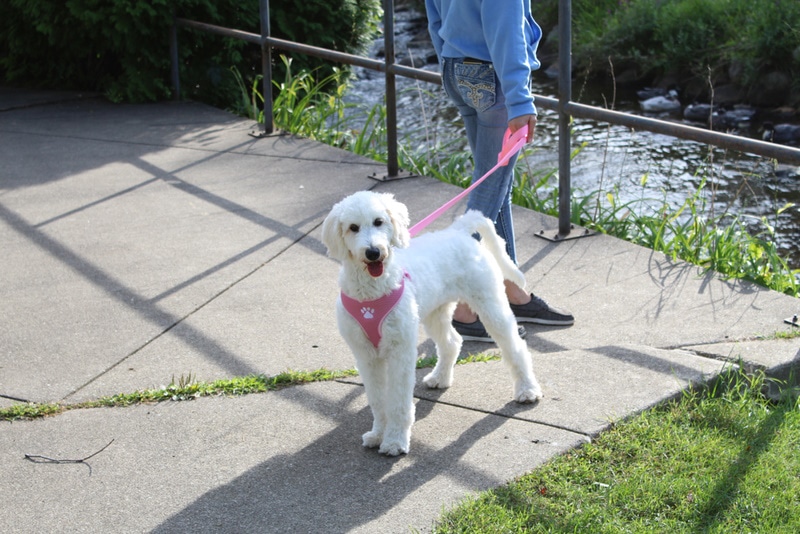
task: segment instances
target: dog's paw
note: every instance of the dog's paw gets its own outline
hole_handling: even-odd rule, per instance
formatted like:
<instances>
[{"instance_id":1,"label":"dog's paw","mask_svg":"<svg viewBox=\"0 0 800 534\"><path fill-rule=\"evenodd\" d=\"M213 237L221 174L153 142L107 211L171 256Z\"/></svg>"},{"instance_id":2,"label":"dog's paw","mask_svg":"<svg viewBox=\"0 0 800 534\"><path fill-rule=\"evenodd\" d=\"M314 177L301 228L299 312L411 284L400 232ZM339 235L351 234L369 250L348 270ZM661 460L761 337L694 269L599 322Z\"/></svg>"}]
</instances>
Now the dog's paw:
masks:
<instances>
[{"instance_id":1,"label":"dog's paw","mask_svg":"<svg viewBox=\"0 0 800 534\"><path fill-rule=\"evenodd\" d=\"M384 441L380 446L378 452L384 454L388 456L397 456L401 454L407 454L409 450L409 443L401 443L397 441Z\"/></svg>"},{"instance_id":2,"label":"dog's paw","mask_svg":"<svg viewBox=\"0 0 800 534\"><path fill-rule=\"evenodd\" d=\"M362 446L369 448L373 448L378 447L381 443L382 439L382 435L379 433L374 431L370 431L362 434Z\"/></svg>"},{"instance_id":3,"label":"dog's paw","mask_svg":"<svg viewBox=\"0 0 800 534\"><path fill-rule=\"evenodd\" d=\"M519 380L515 385L514 400L519 403L532 403L537 401L543 397L543 394L537 381L535 379L531 380Z\"/></svg>"},{"instance_id":4,"label":"dog's paw","mask_svg":"<svg viewBox=\"0 0 800 534\"><path fill-rule=\"evenodd\" d=\"M533 403L537 401L542 398L542 394L532 389L528 389L526 390L520 391L515 394L514 400L519 403Z\"/></svg>"},{"instance_id":5,"label":"dog's paw","mask_svg":"<svg viewBox=\"0 0 800 534\"><path fill-rule=\"evenodd\" d=\"M529 383L524 382L519 384L515 387L514 400L519 403L532 403L536 402L544 396L537 382Z\"/></svg>"},{"instance_id":6,"label":"dog's paw","mask_svg":"<svg viewBox=\"0 0 800 534\"><path fill-rule=\"evenodd\" d=\"M448 388L452 386L453 380L452 373L450 376L444 377L439 373L431 372L423 378L423 382L428 388L437 389L444 389Z\"/></svg>"}]
</instances>

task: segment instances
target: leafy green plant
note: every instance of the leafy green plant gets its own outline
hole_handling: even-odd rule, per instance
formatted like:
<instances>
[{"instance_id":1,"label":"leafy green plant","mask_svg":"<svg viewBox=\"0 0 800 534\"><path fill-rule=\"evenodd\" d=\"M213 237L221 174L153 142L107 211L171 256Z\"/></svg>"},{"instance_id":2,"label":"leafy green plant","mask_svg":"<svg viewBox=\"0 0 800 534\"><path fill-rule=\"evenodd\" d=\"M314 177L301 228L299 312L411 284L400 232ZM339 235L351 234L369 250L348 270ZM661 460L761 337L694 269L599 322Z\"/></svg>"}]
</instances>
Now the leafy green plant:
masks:
<instances>
[{"instance_id":1,"label":"leafy green plant","mask_svg":"<svg viewBox=\"0 0 800 534\"><path fill-rule=\"evenodd\" d=\"M337 146L341 144L341 134L339 127L344 117L345 104L343 103L342 96L345 86L343 82L343 73L337 70L321 80L310 71L304 70L295 74L292 69L293 59L285 56L279 56L285 67L285 77L283 81L272 80L278 92L273 104L273 119L276 126L299 135ZM329 94L325 89L332 90Z\"/></svg>"},{"instance_id":2,"label":"leafy green plant","mask_svg":"<svg viewBox=\"0 0 800 534\"><path fill-rule=\"evenodd\" d=\"M293 0L270 0L271 32L276 37L324 48L355 53L364 52L374 36L379 33L379 23L383 13L381 0L318 0L297 2ZM342 71L343 66L298 53L295 59L298 70L314 72L324 78L330 75L335 67Z\"/></svg>"},{"instance_id":3,"label":"leafy green plant","mask_svg":"<svg viewBox=\"0 0 800 534\"><path fill-rule=\"evenodd\" d=\"M598 75L605 75L610 58L618 72L631 71L644 83L651 83L667 73L682 81L695 80L701 87L708 74L707 67L712 66L712 80L715 85L733 82L752 96L764 75L775 70L786 73L791 81L795 98L800 94L800 3L786 0L573 0L573 56L576 69ZM537 0L532 3L533 14L542 25L546 33L557 24L557 0Z\"/></svg>"},{"instance_id":4,"label":"leafy green plant","mask_svg":"<svg viewBox=\"0 0 800 534\"><path fill-rule=\"evenodd\" d=\"M666 254L674 259L680 259L718 273L727 278L748 280L769 288L794 296L800 295L800 270L792 269L776 248L774 230L765 217L758 219L749 216L726 213L712 215L705 199L706 180L702 180L697 190L676 209L671 207L664 198L659 206L646 213L632 211L637 208L633 202L618 207L612 194L608 194L609 202L604 204L597 218L584 220L582 224L592 229L616 236ZM778 213L793 206L786 204Z\"/></svg>"},{"instance_id":5,"label":"leafy green plant","mask_svg":"<svg viewBox=\"0 0 800 534\"><path fill-rule=\"evenodd\" d=\"M171 97L169 41L173 15L254 33L260 33L259 0L81 0L49 1L7 0L0 3L0 74L6 82L57 88L101 91L114 101L150 101ZM290 37L303 43L349 52L360 52L375 32L381 11L380 0L310 0L298 3L285 0L273 0L270 4L272 34L277 37ZM242 73L260 72L260 48L239 40L225 38L191 29L181 29L177 38L182 85L186 95L220 107L228 105L237 91L236 83L226 72L232 64ZM307 56L299 59L304 65L330 69L325 61Z\"/></svg>"},{"instance_id":6,"label":"leafy green plant","mask_svg":"<svg viewBox=\"0 0 800 534\"><path fill-rule=\"evenodd\" d=\"M259 89L259 85L264 76L260 74L254 77L249 87L236 66L232 66L230 69L236 81L239 92L240 99L234 106L233 110L236 114L244 116L263 124L264 120L263 108L264 98Z\"/></svg>"},{"instance_id":7,"label":"leafy green plant","mask_svg":"<svg viewBox=\"0 0 800 534\"><path fill-rule=\"evenodd\" d=\"M378 105L365 110L344 102L347 73L336 69L326 77L320 78L317 73L305 70L295 73L293 67L294 59L281 55L280 59L285 68L283 81L273 80L276 96L273 102L273 119L275 127L362 155L366 155L381 161L386 161L385 126L385 107ZM239 85L242 90L242 99L249 107L256 102L263 102L263 98L259 91L257 82L253 82L250 99L245 95L245 83L240 80Z\"/></svg>"}]
</instances>

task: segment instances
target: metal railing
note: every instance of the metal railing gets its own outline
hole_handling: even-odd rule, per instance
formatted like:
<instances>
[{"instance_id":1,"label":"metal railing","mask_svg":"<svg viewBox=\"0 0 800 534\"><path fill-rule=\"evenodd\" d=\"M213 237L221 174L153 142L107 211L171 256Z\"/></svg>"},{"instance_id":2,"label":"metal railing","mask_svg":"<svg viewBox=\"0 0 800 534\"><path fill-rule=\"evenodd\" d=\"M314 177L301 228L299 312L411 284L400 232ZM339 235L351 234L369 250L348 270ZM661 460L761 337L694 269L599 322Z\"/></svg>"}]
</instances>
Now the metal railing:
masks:
<instances>
[{"instance_id":1,"label":"metal railing","mask_svg":"<svg viewBox=\"0 0 800 534\"><path fill-rule=\"evenodd\" d=\"M559 99L535 95L537 106L559 112L559 225L556 240L569 238L571 229L570 221L571 173L571 142L570 121L572 117L591 119L694 141L723 148L750 153L788 163L800 165L800 149L748 138L572 102L571 57L571 29L572 11L571 0L559 0ZM397 118L395 76L401 76L441 85L441 74L395 64L394 39L394 0L383 0L385 57L382 61L271 37L269 17L269 0L259 0L261 33L256 34L176 17L171 32L170 49L172 64L172 81L176 99L180 94L177 27L191 28L260 45L262 52L264 114L263 135L271 134L273 129L271 54L272 48L309 55L337 62L361 67L385 73L386 93L387 169L386 180L400 177L397 147Z\"/></svg>"}]
</instances>

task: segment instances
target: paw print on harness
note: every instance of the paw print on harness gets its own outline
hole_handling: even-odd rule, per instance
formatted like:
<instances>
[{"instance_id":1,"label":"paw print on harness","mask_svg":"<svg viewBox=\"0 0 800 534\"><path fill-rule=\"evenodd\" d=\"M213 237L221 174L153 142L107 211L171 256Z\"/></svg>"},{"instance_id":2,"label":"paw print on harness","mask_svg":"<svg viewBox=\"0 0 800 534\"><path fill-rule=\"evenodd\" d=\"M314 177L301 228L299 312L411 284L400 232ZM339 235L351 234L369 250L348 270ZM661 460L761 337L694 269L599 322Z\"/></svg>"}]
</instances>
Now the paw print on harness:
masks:
<instances>
[{"instance_id":1,"label":"paw print on harness","mask_svg":"<svg viewBox=\"0 0 800 534\"><path fill-rule=\"evenodd\" d=\"M377 348L381 339L381 326L384 320L400 300L404 292L405 279L409 277L405 272L399 287L377 299L359 301L350 297L343 292L340 293L340 302L347 313L358 322L372 345Z\"/></svg>"}]
</instances>

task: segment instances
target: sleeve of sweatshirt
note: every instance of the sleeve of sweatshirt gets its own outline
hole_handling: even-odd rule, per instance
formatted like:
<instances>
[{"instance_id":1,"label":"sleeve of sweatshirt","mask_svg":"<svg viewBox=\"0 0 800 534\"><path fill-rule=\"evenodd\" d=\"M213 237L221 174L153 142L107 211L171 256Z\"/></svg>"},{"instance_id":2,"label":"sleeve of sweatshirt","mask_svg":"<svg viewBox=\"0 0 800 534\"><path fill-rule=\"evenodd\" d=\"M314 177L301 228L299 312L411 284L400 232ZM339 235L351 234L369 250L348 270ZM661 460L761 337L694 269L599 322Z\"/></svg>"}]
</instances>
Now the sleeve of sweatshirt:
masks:
<instances>
[{"instance_id":1,"label":"sleeve of sweatshirt","mask_svg":"<svg viewBox=\"0 0 800 534\"><path fill-rule=\"evenodd\" d=\"M539 63L536 57L536 50L541 37L541 30L531 16L529 8L524 5L529 0L504 0L500 2L482 2L482 19L485 39L506 100L509 120L522 115L537 113L530 87L530 77L532 70L539 69Z\"/></svg>"},{"instance_id":2,"label":"sleeve of sweatshirt","mask_svg":"<svg viewBox=\"0 0 800 534\"><path fill-rule=\"evenodd\" d=\"M428 30L436 53L440 63L442 60L442 51L444 43L442 38L440 37L439 32L442 26L442 20L438 4L438 2L434 0L425 0L425 3L428 20Z\"/></svg>"}]
</instances>

